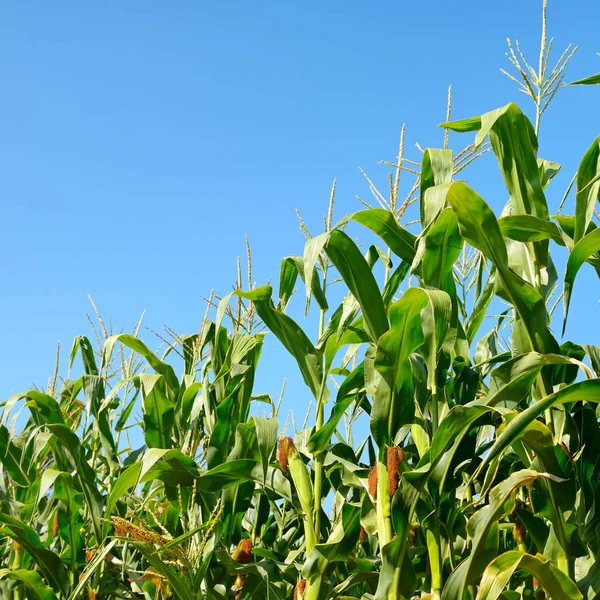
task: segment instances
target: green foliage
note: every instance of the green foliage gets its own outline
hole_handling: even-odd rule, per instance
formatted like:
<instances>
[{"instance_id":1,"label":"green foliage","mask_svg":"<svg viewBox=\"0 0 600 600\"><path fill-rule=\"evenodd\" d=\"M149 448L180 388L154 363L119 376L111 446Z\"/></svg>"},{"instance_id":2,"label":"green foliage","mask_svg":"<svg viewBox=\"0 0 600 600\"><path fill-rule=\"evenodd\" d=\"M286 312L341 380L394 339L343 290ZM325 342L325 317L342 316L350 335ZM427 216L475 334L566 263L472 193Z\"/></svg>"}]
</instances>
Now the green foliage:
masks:
<instances>
[{"instance_id":1,"label":"green foliage","mask_svg":"<svg viewBox=\"0 0 600 600\"><path fill-rule=\"evenodd\" d=\"M68 365L81 375L59 381L56 372L46 390L29 390L3 402L0 424L0 596L22 599L130 598L163 599L425 599L591 599L599 597L600 500L600 349L557 340L552 308L561 298L553 254L566 253L563 332L576 277L586 263L600 272L600 231L594 222L600 186L600 138L595 139L574 176L573 216L561 213L570 196L552 188L560 165L540 158L537 138L541 117L561 83L568 55L549 71L545 28L537 72L511 49L510 57L537 109L535 126L515 103L467 120L444 122L445 132L476 132L475 141L456 154L446 147L426 149L418 162L403 155L403 132L388 199L368 180L377 203L332 224L333 191L324 233L312 238L301 221L307 242L303 253L282 259L277 297L271 285L243 288L240 273L235 291L216 302L212 294L199 333L172 337L156 352L140 340L139 325L129 334L110 332L100 317L96 349L87 337L76 337ZM255 389L255 379L266 335L292 356L316 408L315 419L293 433L279 418L280 403ZM500 216L457 174L487 150L496 156L508 202ZM319 329L313 334L291 315L296 285L304 286L305 310L318 311ZM416 201L421 231L414 234L402 220ZM399 202L401 172L417 175L404 203ZM352 226L369 242L366 253L347 230ZM562 198L555 216L548 210L555 198ZM330 310L332 285L340 304ZM575 84L598 84L597 75Z\"/></svg>"}]
</instances>

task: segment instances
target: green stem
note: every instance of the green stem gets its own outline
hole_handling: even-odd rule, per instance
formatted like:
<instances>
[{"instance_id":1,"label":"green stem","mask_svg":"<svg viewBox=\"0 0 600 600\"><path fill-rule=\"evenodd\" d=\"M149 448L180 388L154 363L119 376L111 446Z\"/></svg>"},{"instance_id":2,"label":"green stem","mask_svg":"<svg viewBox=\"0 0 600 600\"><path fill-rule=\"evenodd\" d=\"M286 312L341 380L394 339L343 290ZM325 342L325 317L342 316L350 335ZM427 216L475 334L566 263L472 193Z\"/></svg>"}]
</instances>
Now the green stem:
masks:
<instances>
[{"instance_id":1,"label":"green stem","mask_svg":"<svg viewBox=\"0 0 600 600\"><path fill-rule=\"evenodd\" d=\"M315 458L315 480L314 503L314 524L316 540L318 544L320 540L321 507L324 460L325 454L321 451ZM323 425L323 404L320 400L317 407L316 428L317 432Z\"/></svg>"},{"instance_id":2,"label":"green stem","mask_svg":"<svg viewBox=\"0 0 600 600\"><path fill-rule=\"evenodd\" d=\"M377 506L378 533L381 548L391 541L392 537L391 506L391 501L389 493L388 472L383 460L379 460L377 463Z\"/></svg>"},{"instance_id":3,"label":"green stem","mask_svg":"<svg viewBox=\"0 0 600 600\"><path fill-rule=\"evenodd\" d=\"M426 529L426 538L431 574L431 587L434 594L440 595L443 586L442 559L441 547L440 540L439 523L437 515L433 515L432 527Z\"/></svg>"},{"instance_id":4,"label":"green stem","mask_svg":"<svg viewBox=\"0 0 600 600\"><path fill-rule=\"evenodd\" d=\"M24 552L22 547L13 541L13 547L14 555L11 567L12 570L17 570L22 568L23 558L23 554ZM19 584L14 587L13 596L14 600L21 600L25 597L22 592L22 585Z\"/></svg>"},{"instance_id":5,"label":"green stem","mask_svg":"<svg viewBox=\"0 0 600 600\"><path fill-rule=\"evenodd\" d=\"M391 259L391 249L388 248L388 249L387 253L388 261L385 266L384 285L387 284L389 277L390 270L389 266Z\"/></svg>"},{"instance_id":6,"label":"green stem","mask_svg":"<svg viewBox=\"0 0 600 600\"><path fill-rule=\"evenodd\" d=\"M432 439L435 434L437 430L439 423L438 398L437 387L435 382L431 390L431 410L432 432Z\"/></svg>"},{"instance_id":7,"label":"green stem","mask_svg":"<svg viewBox=\"0 0 600 600\"><path fill-rule=\"evenodd\" d=\"M324 461L324 453L320 452L315 458L315 479L314 502L314 526L316 543L320 543L321 508ZM324 408L323 397L326 386L327 376L324 369L323 380L317 404L316 417L316 431L318 431L323 427L324 419ZM320 339L324 331L325 325L325 310L321 308L319 318L319 330L318 337ZM323 290L326 294L327 278L327 270L324 270L323 277ZM323 357L323 370L325 365Z\"/></svg>"}]
</instances>

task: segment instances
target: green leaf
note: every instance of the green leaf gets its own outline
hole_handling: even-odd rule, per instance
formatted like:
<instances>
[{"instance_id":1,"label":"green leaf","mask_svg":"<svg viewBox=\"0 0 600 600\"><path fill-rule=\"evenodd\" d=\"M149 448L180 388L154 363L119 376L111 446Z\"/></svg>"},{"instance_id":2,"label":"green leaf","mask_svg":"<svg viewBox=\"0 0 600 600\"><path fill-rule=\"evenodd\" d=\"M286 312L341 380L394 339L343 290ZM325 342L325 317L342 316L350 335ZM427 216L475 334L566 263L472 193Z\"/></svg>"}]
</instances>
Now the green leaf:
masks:
<instances>
[{"instance_id":1,"label":"green leaf","mask_svg":"<svg viewBox=\"0 0 600 600\"><path fill-rule=\"evenodd\" d=\"M464 241L459 232L458 221L453 210L449 207L441 213L427 233L425 239L425 248L421 268L421 277L426 287L442 290L449 296L451 303L450 313L444 315L449 333L450 347L444 350L449 353L458 335L464 338L464 333L458 322L458 301L454 276L454 265L463 247Z\"/></svg>"},{"instance_id":2,"label":"green leaf","mask_svg":"<svg viewBox=\"0 0 600 600\"><path fill-rule=\"evenodd\" d=\"M46 394L31 389L20 397L26 398L28 407L46 424L64 424L64 418L60 407L57 401L52 397Z\"/></svg>"},{"instance_id":3,"label":"green leaf","mask_svg":"<svg viewBox=\"0 0 600 600\"><path fill-rule=\"evenodd\" d=\"M452 348L456 335L452 334L448 343L448 333L452 319L452 305L450 297L446 292L439 290L430 290L426 292L429 297L429 303L422 312L422 328L424 341L422 353L427 365L428 377L427 385L431 391L437 386L437 367L440 354L443 351L448 354Z\"/></svg>"},{"instance_id":4,"label":"green leaf","mask_svg":"<svg viewBox=\"0 0 600 600\"><path fill-rule=\"evenodd\" d=\"M443 211L429 230L425 238L425 251L423 256L421 277L428 287L445 291L453 300L453 306L456 298L456 288L453 276L453 267L461 252L464 242L460 235L457 218L453 210L449 208Z\"/></svg>"},{"instance_id":5,"label":"green leaf","mask_svg":"<svg viewBox=\"0 0 600 600\"><path fill-rule=\"evenodd\" d=\"M453 164L452 151L444 149L426 149L423 154L421 172L420 197L420 218L422 227L425 231L443 209L445 204L445 192L447 188L435 189L439 186L450 183L452 178Z\"/></svg>"},{"instance_id":6,"label":"green leaf","mask_svg":"<svg viewBox=\"0 0 600 600\"><path fill-rule=\"evenodd\" d=\"M254 481L264 486L269 490L275 493L280 497L292 502L291 488L288 481L279 469L268 468L265 483L262 466L258 461L247 459L241 459L228 462L207 471L202 472L197 482L197 489L202 491L215 492L248 481Z\"/></svg>"},{"instance_id":7,"label":"green leaf","mask_svg":"<svg viewBox=\"0 0 600 600\"><path fill-rule=\"evenodd\" d=\"M600 197L600 137L597 137L585 154L579 166L577 173L577 189L575 203L575 228L573 238L575 245L583 238L587 231L593 215L596 202Z\"/></svg>"},{"instance_id":8,"label":"green leaf","mask_svg":"<svg viewBox=\"0 0 600 600\"><path fill-rule=\"evenodd\" d=\"M350 291L359 303L361 307L366 330L375 342L388 328L388 322L380 290L369 266L356 245L346 233L335 229L330 235L325 247L328 256L340 273Z\"/></svg>"},{"instance_id":9,"label":"green leaf","mask_svg":"<svg viewBox=\"0 0 600 600\"><path fill-rule=\"evenodd\" d=\"M143 406L144 430L146 445L150 448L170 448L172 444L171 438L174 421L174 405L169 398L164 376L156 374L140 374L139 379L142 394Z\"/></svg>"},{"instance_id":10,"label":"green leaf","mask_svg":"<svg viewBox=\"0 0 600 600\"><path fill-rule=\"evenodd\" d=\"M574 582L565 574L552 564L549 559L541 555L534 556L520 551L514 550L503 553L490 563L483 574L477 597L481 600L497 600L517 569L522 569L528 572L537 579L552 600L581 600L583 597Z\"/></svg>"},{"instance_id":11,"label":"green leaf","mask_svg":"<svg viewBox=\"0 0 600 600\"><path fill-rule=\"evenodd\" d=\"M412 563L408 560L402 560L404 553L404 539L397 537L381 548L382 562L382 566L378 584L374 600L401 600L412 597L417 588L417 583Z\"/></svg>"},{"instance_id":12,"label":"green leaf","mask_svg":"<svg viewBox=\"0 0 600 600\"><path fill-rule=\"evenodd\" d=\"M130 540L128 543L137 548L152 567L164 578L175 593L177 598L181 600L196 600L196 596L192 591L188 583L177 571L173 566L166 564L164 560L157 554L152 546L146 543Z\"/></svg>"},{"instance_id":13,"label":"green leaf","mask_svg":"<svg viewBox=\"0 0 600 600\"><path fill-rule=\"evenodd\" d=\"M25 487L31 485L32 481L31 477L22 465L23 458L21 449L12 442L9 431L4 425L0 425L0 461L10 478L18 485Z\"/></svg>"},{"instance_id":14,"label":"green leaf","mask_svg":"<svg viewBox=\"0 0 600 600\"><path fill-rule=\"evenodd\" d=\"M95 359L93 348L89 340L86 336L77 336L74 340L70 356L69 367L72 368L77 351L80 351L85 373L89 375L99 375Z\"/></svg>"},{"instance_id":15,"label":"green leaf","mask_svg":"<svg viewBox=\"0 0 600 600\"><path fill-rule=\"evenodd\" d=\"M457 132L471 132L480 130L482 126L482 117L475 117L471 118L465 119L459 121L447 122L440 124L439 127L451 130Z\"/></svg>"},{"instance_id":16,"label":"green leaf","mask_svg":"<svg viewBox=\"0 0 600 600\"><path fill-rule=\"evenodd\" d=\"M118 465L118 460L116 454L116 447L109 418L110 402L105 402L105 392L104 379L100 376L91 374L82 376L83 387L84 393L94 419L94 427L97 431L107 459L112 466Z\"/></svg>"},{"instance_id":17,"label":"green leaf","mask_svg":"<svg viewBox=\"0 0 600 600\"><path fill-rule=\"evenodd\" d=\"M600 84L600 73L593 75L586 78L575 81L565 85L593 85Z\"/></svg>"},{"instance_id":18,"label":"green leaf","mask_svg":"<svg viewBox=\"0 0 600 600\"><path fill-rule=\"evenodd\" d=\"M537 157L538 141L532 124L516 104L512 103L484 114L481 118L481 128L477 134L475 142L478 147L488 136L510 195L510 205L513 213L532 215L543 220L548 220L548 209L541 183ZM532 243L538 267L545 268L548 264L548 243L546 239Z\"/></svg>"},{"instance_id":19,"label":"green leaf","mask_svg":"<svg viewBox=\"0 0 600 600\"><path fill-rule=\"evenodd\" d=\"M83 520L79 512L83 505L82 494L74 488L73 476L69 473L60 473L54 482L54 494L56 498L62 502L63 506L60 507L57 516L60 528L60 535L69 546L72 564L72 568L75 569L76 561L81 554L85 546L80 530L83 524Z\"/></svg>"},{"instance_id":20,"label":"green leaf","mask_svg":"<svg viewBox=\"0 0 600 600\"><path fill-rule=\"evenodd\" d=\"M336 430L339 422L358 394L364 391L365 384L364 373L364 364L362 363L345 378L338 391L337 395L329 420L320 428L313 433L309 439L307 446L309 451L315 455L324 451L330 442L331 438Z\"/></svg>"},{"instance_id":21,"label":"green leaf","mask_svg":"<svg viewBox=\"0 0 600 600\"><path fill-rule=\"evenodd\" d=\"M558 345L548 329L548 318L545 302L536 290L512 271L508 265L508 255L497 220L488 205L472 190L462 182L453 182L448 192L448 201L457 215L461 234L470 243L483 252L486 257L494 263L498 277L502 284L497 293L513 304L521 320L528 339L529 348L520 350L532 350L542 353L550 353L558 351Z\"/></svg>"},{"instance_id":22,"label":"green leaf","mask_svg":"<svg viewBox=\"0 0 600 600\"><path fill-rule=\"evenodd\" d=\"M108 497L105 510L105 518L109 519L113 509L117 502L125 496L125 494L139 482L142 466L142 462L135 462L121 473L116 480ZM107 524L105 530L109 527Z\"/></svg>"},{"instance_id":23,"label":"green leaf","mask_svg":"<svg viewBox=\"0 0 600 600\"><path fill-rule=\"evenodd\" d=\"M553 365L572 365L577 368L581 368L586 376L591 379L593 375L583 363L567 356L555 354L540 354L534 352L517 356L499 366L491 372L489 390L487 398L480 400L488 406L496 406L502 403L507 403L512 407L517 406L530 392L536 378L544 366Z\"/></svg>"},{"instance_id":24,"label":"green leaf","mask_svg":"<svg viewBox=\"0 0 600 600\"><path fill-rule=\"evenodd\" d=\"M339 350L345 345L367 343L372 340L365 330L364 325L364 318L362 315L344 327L343 332L339 337L332 335L327 341L325 347L325 368L328 372L332 363Z\"/></svg>"},{"instance_id":25,"label":"green leaf","mask_svg":"<svg viewBox=\"0 0 600 600\"><path fill-rule=\"evenodd\" d=\"M566 329L567 320L570 302L575 279L579 270L589 257L600 250L600 229L595 229L582 238L573 248L569 256L565 273L564 282L564 311L563 336Z\"/></svg>"},{"instance_id":26,"label":"green leaf","mask_svg":"<svg viewBox=\"0 0 600 600\"><path fill-rule=\"evenodd\" d=\"M555 224L550 221L536 217L532 215L521 214L501 217L498 221L502 235L505 237L524 243L550 239L563 247L565 244L558 228Z\"/></svg>"},{"instance_id":27,"label":"green leaf","mask_svg":"<svg viewBox=\"0 0 600 600\"><path fill-rule=\"evenodd\" d=\"M367 379L367 389L373 396L373 404L371 412L371 431L375 440L380 448L391 443L400 426L411 421L414 409L412 373L409 360L410 355L423 344L424 339L421 321L421 312L429 304L429 295L423 290L416 288L409 288L401 298L390 307L390 330L379 338L373 365L374 369L367 369L368 361L364 362Z\"/></svg>"},{"instance_id":28,"label":"green leaf","mask_svg":"<svg viewBox=\"0 0 600 600\"><path fill-rule=\"evenodd\" d=\"M384 209L375 208L361 211L353 214L349 218L365 226L378 235L396 255L406 262L412 263L416 252L415 248L416 238L415 236L400 226L392 213Z\"/></svg>"},{"instance_id":29,"label":"green leaf","mask_svg":"<svg viewBox=\"0 0 600 600\"><path fill-rule=\"evenodd\" d=\"M67 600L77 600L88 584L89 581L99 568L102 568L106 558L110 551L117 543L118 539L112 539L99 550L95 553L93 557L79 577L77 585L73 588Z\"/></svg>"},{"instance_id":30,"label":"green leaf","mask_svg":"<svg viewBox=\"0 0 600 600\"><path fill-rule=\"evenodd\" d=\"M466 336L470 345L473 342L477 334L486 315L490 303L494 295L496 286L496 268L492 265L488 278L478 299L466 323Z\"/></svg>"},{"instance_id":31,"label":"green leaf","mask_svg":"<svg viewBox=\"0 0 600 600\"><path fill-rule=\"evenodd\" d=\"M155 372L163 376L165 380L170 400L174 402L179 391L179 381L171 365L160 360L142 341L135 337L127 334L121 334L108 337L104 345L103 358L103 369L106 365L109 357L115 344L119 342L136 352L146 359Z\"/></svg>"},{"instance_id":32,"label":"green leaf","mask_svg":"<svg viewBox=\"0 0 600 600\"><path fill-rule=\"evenodd\" d=\"M341 517L338 521L336 526L329 536L327 542L315 545L302 568L302 576L309 580L323 575L332 563L346 561L355 547L358 540L360 528L360 506L349 503L344 503Z\"/></svg>"},{"instance_id":33,"label":"green leaf","mask_svg":"<svg viewBox=\"0 0 600 600\"><path fill-rule=\"evenodd\" d=\"M393 300L394 296L410 270L410 262L402 261L390 275L387 282L384 287L382 294L382 299L385 307L387 308Z\"/></svg>"},{"instance_id":34,"label":"green leaf","mask_svg":"<svg viewBox=\"0 0 600 600\"><path fill-rule=\"evenodd\" d=\"M34 571L23 569L12 570L7 568L0 569L0 580L7 578L20 582L24 582L29 592L28 597L30 598L34 598L38 600L58 600L52 589L48 587L43 583L42 579L38 573Z\"/></svg>"},{"instance_id":35,"label":"green leaf","mask_svg":"<svg viewBox=\"0 0 600 600\"><path fill-rule=\"evenodd\" d=\"M264 476L266 478L269 462L277 441L278 425L278 421L275 417L270 419L255 417L251 417L255 427L258 447Z\"/></svg>"},{"instance_id":36,"label":"green leaf","mask_svg":"<svg viewBox=\"0 0 600 600\"><path fill-rule=\"evenodd\" d=\"M304 380L317 400L320 396L323 377L320 357L313 345L304 332L295 321L274 307L272 300L272 286L263 286L249 292L236 292L241 296L253 302L260 317L267 326L296 360Z\"/></svg>"},{"instance_id":37,"label":"green leaf","mask_svg":"<svg viewBox=\"0 0 600 600\"><path fill-rule=\"evenodd\" d=\"M555 406L569 402L579 401L600 402L600 379L594 379L571 384L542 399L537 401L525 410L519 413L517 417L512 420L498 437L478 468L478 473L486 468L491 461L497 457L517 439L522 435L529 424L547 410Z\"/></svg>"},{"instance_id":38,"label":"green leaf","mask_svg":"<svg viewBox=\"0 0 600 600\"><path fill-rule=\"evenodd\" d=\"M52 551L47 549L43 546L39 537L35 530L16 519L0 511L0 534L11 538L22 546L31 556L55 591L60 593L65 594L68 586L68 575L64 563L58 555Z\"/></svg>"},{"instance_id":39,"label":"green leaf","mask_svg":"<svg viewBox=\"0 0 600 600\"><path fill-rule=\"evenodd\" d=\"M492 489L489 496L489 503L475 513L468 523L468 532L472 540L471 548L467 558L453 571L447 581L442 594L442 600L464 600L466 587L484 572L488 561L496 553L498 544L498 520L504 515L512 512L514 505L514 493L518 488L530 485L539 478L553 478L549 475L532 470L522 470L513 473L501 483Z\"/></svg>"},{"instance_id":40,"label":"green leaf","mask_svg":"<svg viewBox=\"0 0 600 600\"><path fill-rule=\"evenodd\" d=\"M141 482L158 480L162 481L166 484L172 486L190 487L196 479L200 477L201 473L195 461L177 449L164 449L152 448L145 453L142 462L142 466L139 477ZM128 482L131 481L132 475L129 475Z\"/></svg>"},{"instance_id":41,"label":"green leaf","mask_svg":"<svg viewBox=\"0 0 600 600\"><path fill-rule=\"evenodd\" d=\"M545 160L540 158L537 159L542 189L545 189L552 179L558 174L561 169L561 165L552 161Z\"/></svg>"},{"instance_id":42,"label":"green leaf","mask_svg":"<svg viewBox=\"0 0 600 600\"><path fill-rule=\"evenodd\" d=\"M277 308L284 312L293 293L298 274L305 282L304 263L304 258L296 255L284 258L281 264L279 288L279 300ZM323 288L322 287L316 267L313 267L313 273L310 281L312 294L322 310L328 310L328 305Z\"/></svg>"}]
</instances>

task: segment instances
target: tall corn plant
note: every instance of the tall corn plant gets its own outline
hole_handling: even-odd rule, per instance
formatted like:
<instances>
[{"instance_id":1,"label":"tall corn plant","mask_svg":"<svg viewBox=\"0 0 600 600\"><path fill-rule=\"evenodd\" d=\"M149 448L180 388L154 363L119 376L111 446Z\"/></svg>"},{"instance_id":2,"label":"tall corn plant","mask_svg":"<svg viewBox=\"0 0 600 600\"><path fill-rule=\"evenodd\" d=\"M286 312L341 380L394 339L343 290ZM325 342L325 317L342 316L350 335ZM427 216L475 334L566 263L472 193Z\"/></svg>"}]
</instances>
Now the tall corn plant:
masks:
<instances>
[{"instance_id":1,"label":"tall corn plant","mask_svg":"<svg viewBox=\"0 0 600 600\"><path fill-rule=\"evenodd\" d=\"M234 291L221 299L212 297L198 334L179 336L168 330L161 351L152 351L141 339L139 326L131 335L111 332L100 318L96 350L87 337L76 338L69 363L81 376L52 379L47 390L31 390L5 401L0 422L0 557L0 591L12 598L75 598L294 599L362 598L366 600L433 598L445 600L512 598L592 599L598 595L599 520L597 515L600 378L600 348L560 340L552 321L557 295L564 303L563 333L577 273L586 261L600 273L600 238L593 218L600 189L600 137L591 143L566 194L552 190L559 165L539 156L538 139L541 117L562 83L568 53L550 70L544 6L540 64L536 71L511 44L509 54L520 83L536 104L534 125L515 103L464 121L451 121L449 100L443 147L425 149L419 162L404 156L404 129L386 196L367 178L376 203L333 223L334 186L323 233L313 237L301 220L307 240L303 253L282 260L278 289L253 286L249 259L247 290L242 289L241 267ZM273 336L294 357L315 409L314 423L293 434L277 419L278 403L253 388L265 335ZM506 188L507 204L499 216L458 174L487 150L494 153ZM296 288L304 289L306 311L318 311L316 336L309 335L289 313ZM476 137L455 155L449 148L449 130ZM556 245L569 255L561 284L552 256ZM421 231L413 234L405 221L415 204ZM347 232L357 225L373 244L362 246ZM561 211L552 217L548 200L556 198ZM406 196L400 193L407 175L413 178ZM341 303L330 307L333 286ZM596 75L577 84L599 83Z\"/></svg>"}]
</instances>

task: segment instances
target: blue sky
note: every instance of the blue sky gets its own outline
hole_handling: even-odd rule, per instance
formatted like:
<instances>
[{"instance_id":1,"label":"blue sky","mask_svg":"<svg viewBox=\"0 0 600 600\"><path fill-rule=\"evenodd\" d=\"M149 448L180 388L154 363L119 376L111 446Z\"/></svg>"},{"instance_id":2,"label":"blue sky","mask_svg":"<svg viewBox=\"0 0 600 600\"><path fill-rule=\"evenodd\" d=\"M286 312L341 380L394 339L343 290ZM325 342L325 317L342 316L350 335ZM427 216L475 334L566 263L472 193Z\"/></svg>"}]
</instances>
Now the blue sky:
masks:
<instances>
[{"instance_id":1,"label":"blue sky","mask_svg":"<svg viewBox=\"0 0 600 600\"><path fill-rule=\"evenodd\" d=\"M387 169L376 162L394 157L401 125L406 121L408 157L419 159L415 145L440 147L444 134L435 126L444 119L447 85L454 85L454 118L469 117L517 100L530 112L529 102L498 69L507 66L505 37L519 38L527 55L534 56L539 43L541 0L392 2L321 1L289 2L152 2L4 2L0 8L0 143L2 226L0 253L3 292L0 298L0 398L44 382L53 370L56 342L62 341L65 360L74 335L88 334L89 293L105 316L128 329L146 308L148 327L159 330L164 323L182 333L197 331L210 289L226 294L235 278L235 258L244 253L244 234L248 233L253 252L253 279L260 285L278 277L280 258L302 252L304 242L294 212L298 207L312 231L319 231L333 178L338 178L336 217L360 208L353 195L369 196L359 165L385 187ZM554 211L582 155L600 131L600 87L563 89L541 125L541 155L564 165L548 193L548 202ZM549 27L555 38L555 59L570 41L581 46L568 73L572 80L600 71L598 34L600 3L590 0L570 2L550 2ZM583 344L597 342L600 286L592 269L584 266L575 288L568 337ZM277 393L284 375L292 382L291 398L300 403L306 395L293 364L271 343L266 352L274 361L259 379L257 392ZM498 211L507 198L492 158L469 172L470 183ZM472 137L454 134L449 145L462 148ZM153 346L156 338L145 329L141 336Z\"/></svg>"}]
</instances>

